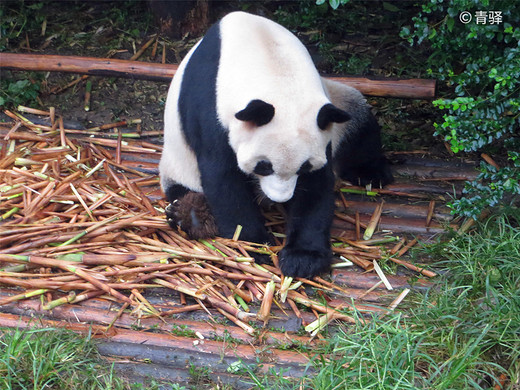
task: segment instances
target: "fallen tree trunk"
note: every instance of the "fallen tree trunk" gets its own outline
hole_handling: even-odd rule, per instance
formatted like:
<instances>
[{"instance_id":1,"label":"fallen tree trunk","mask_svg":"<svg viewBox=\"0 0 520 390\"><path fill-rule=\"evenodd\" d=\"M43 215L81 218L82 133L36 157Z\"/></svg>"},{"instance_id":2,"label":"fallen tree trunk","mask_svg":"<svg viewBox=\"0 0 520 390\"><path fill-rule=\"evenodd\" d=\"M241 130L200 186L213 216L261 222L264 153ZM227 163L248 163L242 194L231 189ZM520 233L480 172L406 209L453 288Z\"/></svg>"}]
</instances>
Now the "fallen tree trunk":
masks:
<instances>
[{"instance_id":1,"label":"fallen tree trunk","mask_svg":"<svg viewBox=\"0 0 520 390\"><path fill-rule=\"evenodd\" d=\"M177 65L171 64L163 64L114 59L69 56L21 54L11 53L0 53L0 68L24 71L53 71L77 73L98 76L122 77L158 81L170 81L177 69ZM372 79L360 77L330 77L332 79L351 86L357 89L366 95L371 96L403 98L430 99L435 96L435 80L421 79Z\"/></svg>"}]
</instances>

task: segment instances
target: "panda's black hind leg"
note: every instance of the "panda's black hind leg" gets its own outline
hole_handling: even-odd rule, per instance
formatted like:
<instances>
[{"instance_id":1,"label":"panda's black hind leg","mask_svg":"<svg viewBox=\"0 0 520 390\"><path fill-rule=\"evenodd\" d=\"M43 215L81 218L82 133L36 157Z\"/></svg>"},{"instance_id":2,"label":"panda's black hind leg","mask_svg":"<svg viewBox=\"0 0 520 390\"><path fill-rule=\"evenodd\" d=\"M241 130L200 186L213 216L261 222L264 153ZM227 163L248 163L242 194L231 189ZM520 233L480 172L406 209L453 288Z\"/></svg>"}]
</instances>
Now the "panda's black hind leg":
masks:
<instances>
[{"instance_id":1,"label":"panda's black hind leg","mask_svg":"<svg viewBox=\"0 0 520 390\"><path fill-rule=\"evenodd\" d=\"M348 181L354 185L364 186L371 185L376 188L380 188L394 181L390 168L390 166L387 159L383 156L375 157L371 161L367 161L363 164L353 164L349 162L343 164L342 169L339 175L342 179Z\"/></svg>"},{"instance_id":2,"label":"panda's black hind leg","mask_svg":"<svg viewBox=\"0 0 520 390\"><path fill-rule=\"evenodd\" d=\"M210 238L216 236L218 232L217 226L214 218L210 210L204 194L191 191L182 185L174 183L166 186L165 191L167 199L169 203L165 209L166 218L169 225L174 229L181 228L192 239Z\"/></svg>"},{"instance_id":3,"label":"panda's black hind leg","mask_svg":"<svg viewBox=\"0 0 520 390\"><path fill-rule=\"evenodd\" d=\"M175 206L174 206L178 201L181 198L189 192L189 189L179 184L172 182L168 181L163 186L164 193L165 193L168 204L165 209L165 213L168 224L175 230L179 224Z\"/></svg>"},{"instance_id":4,"label":"panda's black hind leg","mask_svg":"<svg viewBox=\"0 0 520 390\"><path fill-rule=\"evenodd\" d=\"M170 203L172 203L179 199L188 193L190 190L182 185L168 181L164 189L167 201Z\"/></svg>"},{"instance_id":5,"label":"panda's black hind leg","mask_svg":"<svg viewBox=\"0 0 520 390\"><path fill-rule=\"evenodd\" d=\"M381 187L394 181L391 171L390 164L382 152L381 138L380 134L381 130L374 116L369 112L362 125L357 130L355 134L349 134L344 137L336 151L334 157L334 169L339 177L356 185L364 186L370 184L375 187Z\"/></svg>"},{"instance_id":6,"label":"panda's black hind leg","mask_svg":"<svg viewBox=\"0 0 520 390\"><path fill-rule=\"evenodd\" d=\"M189 192L168 205L166 212L168 222L172 228L179 227L188 234L189 238L194 239L203 239L215 237L218 233L218 229L214 218L212 214L204 194L196 192Z\"/></svg>"}]
</instances>

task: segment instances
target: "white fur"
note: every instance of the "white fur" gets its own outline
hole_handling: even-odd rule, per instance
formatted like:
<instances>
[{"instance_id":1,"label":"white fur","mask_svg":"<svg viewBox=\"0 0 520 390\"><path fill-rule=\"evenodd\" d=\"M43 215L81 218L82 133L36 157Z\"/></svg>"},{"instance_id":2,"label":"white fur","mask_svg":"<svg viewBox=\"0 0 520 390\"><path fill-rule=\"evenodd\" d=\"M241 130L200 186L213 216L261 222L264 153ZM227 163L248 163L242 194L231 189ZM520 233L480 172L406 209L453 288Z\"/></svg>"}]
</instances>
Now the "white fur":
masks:
<instances>
[{"instance_id":1,"label":"white fur","mask_svg":"<svg viewBox=\"0 0 520 390\"><path fill-rule=\"evenodd\" d=\"M170 86L165 107L164 126L164 146L159 166L162 190L167 188L168 183L174 182L182 185L196 192L203 192L202 188L198 166L195 154L186 141L182 129L178 107L178 99L184 70L188 61L200 42L200 41L189 52L179 66Z\"/></svg>"},{"instance_id":2,"label":"white fur","mask_svg":"<svg viewBox=\"0 0 520 390\"><path fill-rule=\"evenodd\" d=\"M331 132L320 130L317 125L317 116L321 107L329 102L318 73L306 48L294 35L281 26L267 19L242 12L228 14L221 22L221 65L217 79L217 114L225 128L229 129L229 142L237 156L239 168L247 174L252 174L256 163L261 160L268 160L273 164L274 174L264 178L259 177L260 186L265 194L274 201L284 201L292 198L297 178L296 173L303 163L309 159L314 169L320 169L326 162L326 147L331 139ZM259 99L275 106L275 115L272 121L263 126L256 128L249 123L236 119L235 114L246 107L249 101Z\"/></svg>"},{"instance_id":3,"label":"white fur","mask_svg":"<svg viewBox=\"0 0 520 390\"><path fill-rule=\"evenodd\" d=\"M290 176L288 179L284 179L277 175L272 174L272 175L262 177L259 177L259 182L263 192L265 193L265 195L273 201L282 203L287 201L292 198L296 184L298 176L294 175Z\"/></svg>"},{"instance_id":4,"label":"white fur","mask_svg":"<svg viewBox=\"0 0 520 390\"><path fill-rule=\"evenodd\" d=\"M262 190L272 201L283 202L289 200L293 195L297 180L297 171L305 161L309 160L314 170L321 168L326 162L326 145L332 141L334 151L350 125L333 124L329 130L319 130L317 123L317 115L322 106L330 102L352 114L353 110L348 105L367 105L363 97L357 90L338 83L322 79L319 75L306 48L292 33L276 23L264 18L241 12L234 12L224 17L220 23L221 43L220 63L216 81L217 93L217 115L224 128L229 130L229 142L237 157L239 168L247 174L254 175L253 169L260 160L269 160L273 166L274 174L265 177L257 176ZM187 144L182 132L178 109L178 98L184 69L197 45L188 54L179 67L170 87L165 110L165 132L164 149L160 164L161 184L165 190L167 182L176 182L194 191L203 192L195 154ZM274 117L268 124L258 127L235 118L235 114L243 109L254 99L260 99L276 107Z\"/></svg>"}]
</instances>

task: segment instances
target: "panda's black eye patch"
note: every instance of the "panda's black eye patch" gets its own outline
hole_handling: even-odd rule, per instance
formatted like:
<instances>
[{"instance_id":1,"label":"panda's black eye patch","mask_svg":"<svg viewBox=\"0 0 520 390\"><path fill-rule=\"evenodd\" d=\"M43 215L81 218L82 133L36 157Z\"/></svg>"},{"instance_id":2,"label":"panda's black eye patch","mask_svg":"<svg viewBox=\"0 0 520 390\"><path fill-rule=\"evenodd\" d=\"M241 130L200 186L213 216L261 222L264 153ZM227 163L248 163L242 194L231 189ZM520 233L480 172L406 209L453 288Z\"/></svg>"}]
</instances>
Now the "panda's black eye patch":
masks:
<instances>
[{"instance_id":1,"label":"panda's black eye patch","mask_svg":"<svg viewBox=\"0 0 520 390\"><path fill-rule=\"evenodd\" d=\"M260 160L256 165L253 171L256 174L262 176L268 176L274 173L273 167L271 163L271 162L264 160Z\"/></svg>"},{"instance_id":2,"label":"panda's black eye patch","mask_svg":"<svg viewBox=\"0 0 520 390\"><path fill-rule=\"evenodd\" d=\"M301 175L310 172L312 168L312 165L309 160L306 160L301 166L297 172L297 175Z\"/></svg>"}]
</instances>

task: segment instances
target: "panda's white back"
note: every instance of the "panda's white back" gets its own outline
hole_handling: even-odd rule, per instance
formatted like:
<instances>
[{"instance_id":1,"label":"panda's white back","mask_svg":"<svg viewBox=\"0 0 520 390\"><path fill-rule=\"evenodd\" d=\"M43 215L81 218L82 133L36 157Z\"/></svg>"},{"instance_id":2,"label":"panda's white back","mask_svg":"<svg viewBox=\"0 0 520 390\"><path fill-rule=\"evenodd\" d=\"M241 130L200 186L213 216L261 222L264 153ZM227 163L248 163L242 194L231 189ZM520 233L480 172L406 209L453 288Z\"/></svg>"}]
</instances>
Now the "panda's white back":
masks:
<instances>
[{"instance_id":1,"label":"panda's white back","mask_svg":"<svg viewBox=\"0 0 520 390\"><path fill-rule=\"evenodd\" d=\"M193 150L188 145L182 130L180 115L178 108L178 100L184 72L185 68L188 63L191 56L201 42L199 41L189 52L180 64L170 86L168 93L165 107L164 122L164 145L159 166L161 186L164 191L168 187L169 183L175 182L197 192L202 192L202 186L200 180L200 174L195 154Z\"/></svg>"}]
</instances>

